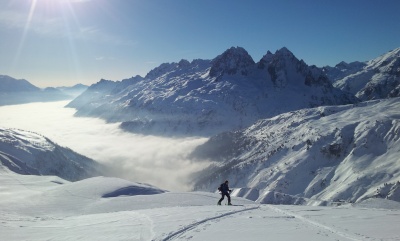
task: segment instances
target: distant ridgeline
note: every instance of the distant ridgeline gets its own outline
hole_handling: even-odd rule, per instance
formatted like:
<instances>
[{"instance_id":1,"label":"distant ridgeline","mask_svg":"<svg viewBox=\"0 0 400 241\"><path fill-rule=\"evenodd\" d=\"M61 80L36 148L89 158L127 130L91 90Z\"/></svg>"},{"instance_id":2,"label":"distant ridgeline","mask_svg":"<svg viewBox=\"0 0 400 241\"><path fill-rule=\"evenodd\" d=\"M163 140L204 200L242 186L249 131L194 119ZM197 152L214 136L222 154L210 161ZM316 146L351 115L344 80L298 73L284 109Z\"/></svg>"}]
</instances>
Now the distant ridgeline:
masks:
<instances>
[{"instance_id":1,"label":"distant ridgeline","mask_svg":"<svg viewBox=\"0 0 400 241\"><path fill-rule=\"evenodd\" d=\"M332 81L334 86L342 90L347 91L353 94L362 101L377 99L399 97L400 95L400 47L374 59L366 62L355 62L349 63L342 62L333 67L328 66L323 68L324 71Z\"/></svg>"},{"instance_id":2,"label":"distant ridgeline","mask_svg":"<svg viewBox=\"0 0 400 241\"><path fill-rule=\"evenodd\" d=\"M45 102L71 99L77 96L87 89L87 86L79 84L72 87L60 87L54 88L50 87L43 89L41 89L33 85L26 80L22 79L21 80L15 79L9 76L0 75L0 105L7 105L27 103L34 102Z\"/></svg>"},{"instance_id":3,"label":"distant ridgeline","mask_svg":"<svg viewBox=\"0 0 400 241\"><path fill-rule=\"evenodd\" d=\"M358 102L357 98L352 94L334 87L323 70L314 66L308 66L304 61L297 59L288 49L282 48L274 53L268 52L257 64L243 48L237 47L232 47L212 60L182 60L178 63L165 63L152 70L144 77L138 76L116 82L106 80L102 80L91 86L86 91L71 102L68 106L78 109L76 115L100 117L112 122L122 122L121 127L126 130L139 133L161 135L186 136L191 135L208 136L225 131L243 128L248 126L260 119L295 110L319 106L349 104Z\"/></svg>"}]
</instances>

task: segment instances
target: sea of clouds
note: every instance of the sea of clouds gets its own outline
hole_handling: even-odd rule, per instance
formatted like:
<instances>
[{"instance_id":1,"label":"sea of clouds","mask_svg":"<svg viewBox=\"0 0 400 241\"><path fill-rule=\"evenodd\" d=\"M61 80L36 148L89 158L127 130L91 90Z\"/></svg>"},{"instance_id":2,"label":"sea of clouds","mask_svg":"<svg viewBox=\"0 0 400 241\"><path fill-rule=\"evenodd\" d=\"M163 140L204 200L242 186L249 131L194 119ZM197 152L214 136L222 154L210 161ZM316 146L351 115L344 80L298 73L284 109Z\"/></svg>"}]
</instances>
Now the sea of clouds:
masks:
<instances>
[{"instance_id":1,"label":"sea of clouds","mask_svg":"<svg viewBox=\"0 0 400 241\"><path fill-rule=\"evenodd\" d=\"M0 126L7 128L16 128L35 132L43 135L60 145L66 147L108 166L111 175L137 182L143 182L172 191L185 191L190 189L190 178L193 173L205 167L207 163L194 162L187 157L196 146L204 143L208 139L199 137L183 138L171 138L139 135L125 132L118 128L119 123L107 123L99 118L74 117L75 109L63 107L69 102L67 101L44 103L33 103L18 105L0 106Z\"/></svg>"}]
</instances>

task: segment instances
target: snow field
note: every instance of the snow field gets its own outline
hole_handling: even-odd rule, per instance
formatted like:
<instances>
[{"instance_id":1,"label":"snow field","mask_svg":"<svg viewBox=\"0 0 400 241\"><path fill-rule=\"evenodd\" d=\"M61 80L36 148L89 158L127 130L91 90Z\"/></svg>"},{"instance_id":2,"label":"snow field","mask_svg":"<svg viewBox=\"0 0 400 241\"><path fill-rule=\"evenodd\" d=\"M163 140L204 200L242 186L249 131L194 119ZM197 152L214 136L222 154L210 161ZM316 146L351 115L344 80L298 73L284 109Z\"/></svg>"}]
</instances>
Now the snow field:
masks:
<instances>
[{"instance_id":1,"label":"snow field","mask_svg":"<svg viewBox=\"0 0 400 241\"><path fill-rule=\"evenodd\" d=\"M235 206L215 205L220 196L216 193L198 192L186 192L178 193L166 192L150 185L135 183L116 178L96 177L72 183L53 176L25 176L3 171L0 174L0 226L1 240L29 240L33 241L46 240L105 240L109 241L122 240L268 240L400 240L400 234L397 229L400 209L395 202L382 200L371 201L354 206L330 207L286 206L260 205L242 198L232 197ZM128 195L104 198L104 195L129 188ZM366 208L378 206L382 209Z\"/></svg>"}]
</instances>

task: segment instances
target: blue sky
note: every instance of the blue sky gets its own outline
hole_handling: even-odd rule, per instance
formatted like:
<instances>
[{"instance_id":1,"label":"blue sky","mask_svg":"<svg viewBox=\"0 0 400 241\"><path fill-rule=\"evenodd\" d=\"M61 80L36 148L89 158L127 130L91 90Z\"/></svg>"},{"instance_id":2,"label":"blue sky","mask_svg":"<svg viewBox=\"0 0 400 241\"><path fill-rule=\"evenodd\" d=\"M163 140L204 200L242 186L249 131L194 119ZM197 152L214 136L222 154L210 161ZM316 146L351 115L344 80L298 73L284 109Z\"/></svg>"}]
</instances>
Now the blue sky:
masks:
<instances>
[{"instance_id":1,"label":"blue sky","mask_svg":"<svg viewBox=\"0 0 400 241\"><path fill-rule=\"evenodd\" d=\"M347 62L369 60L400 46L400 1L396 0L377 1L373 0L304 0L300 1L292 0L125 0L1 0L0 5L0 74L26 79L38 87L59 86L71 86L78 83L91 84L103 79L119 80L139 74L143 76L152 69L165 62L177 62L181 59L211 59L233 46L240 46L246 49L256 62L269 50L273 52L285 46L308 64L317 66L334 65L343 60Z\"/></svg>"}]
</instances>

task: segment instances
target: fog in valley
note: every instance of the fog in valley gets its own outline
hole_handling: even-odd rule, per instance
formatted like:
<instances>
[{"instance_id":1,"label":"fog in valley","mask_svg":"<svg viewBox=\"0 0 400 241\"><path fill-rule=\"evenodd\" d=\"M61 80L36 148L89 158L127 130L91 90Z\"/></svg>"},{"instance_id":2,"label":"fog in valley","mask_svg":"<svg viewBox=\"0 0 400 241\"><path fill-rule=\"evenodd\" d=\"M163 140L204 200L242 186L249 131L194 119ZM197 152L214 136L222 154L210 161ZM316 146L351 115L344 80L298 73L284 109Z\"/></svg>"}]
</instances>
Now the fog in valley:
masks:
<instances>
[{"instance_id":1,"label":"fog in valley","mask_svg":"<svg viewBox=\"0 0 400 241\"><path fill-rule=\"evenodd\" d=\"M45 103L34 103L18 105L0 106L0 127L22 129L42 134L58 144L69 148L110 167L110 175L116 176L133 181L148 183L172 191L184 191L190 189L189 179L192 173L205 167L206 163L193 163L187 157L195 147L205 142L206 138L193 137L189 138L170 138L151 136L146 136L124 132L118 128L119 123L107 123L103 120L95 118L74 117L75 109L64 108L68 101Z\"/></svg>"}]
</instances>

